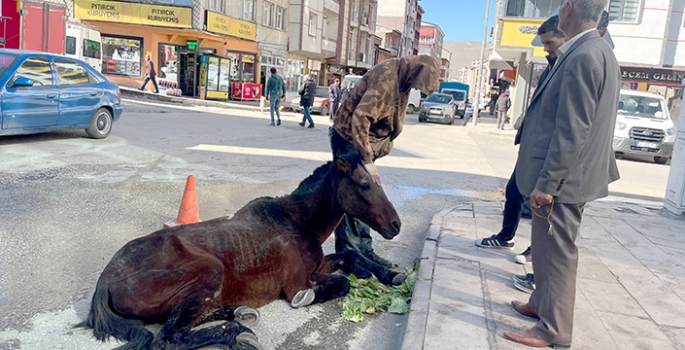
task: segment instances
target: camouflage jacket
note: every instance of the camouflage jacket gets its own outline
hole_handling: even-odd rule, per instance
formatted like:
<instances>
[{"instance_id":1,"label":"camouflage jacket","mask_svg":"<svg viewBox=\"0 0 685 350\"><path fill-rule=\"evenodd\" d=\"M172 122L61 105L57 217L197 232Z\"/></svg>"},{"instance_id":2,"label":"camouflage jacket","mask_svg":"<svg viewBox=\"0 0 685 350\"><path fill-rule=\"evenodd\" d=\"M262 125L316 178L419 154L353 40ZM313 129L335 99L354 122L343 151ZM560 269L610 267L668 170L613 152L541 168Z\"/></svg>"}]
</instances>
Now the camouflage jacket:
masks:
<instances>
[{"instance_id":1,"label":"camouflage jacket","mask_svg":"<svg viewBox=\"0 0 685 350\"><path fill-rule=\"evenodd\" d=\"M417 89L428 95L438 89L440 72L438 62L430 56L421 55L397 58L384 61L375 66L364 75L343 102L333 119L333 128L344 138L353 144L356 149L360 151L364 164L372 163L376 159L387 155L393 147L392 142L402 131L409 95L411 88Z\"/></svg>"}]
</instances>

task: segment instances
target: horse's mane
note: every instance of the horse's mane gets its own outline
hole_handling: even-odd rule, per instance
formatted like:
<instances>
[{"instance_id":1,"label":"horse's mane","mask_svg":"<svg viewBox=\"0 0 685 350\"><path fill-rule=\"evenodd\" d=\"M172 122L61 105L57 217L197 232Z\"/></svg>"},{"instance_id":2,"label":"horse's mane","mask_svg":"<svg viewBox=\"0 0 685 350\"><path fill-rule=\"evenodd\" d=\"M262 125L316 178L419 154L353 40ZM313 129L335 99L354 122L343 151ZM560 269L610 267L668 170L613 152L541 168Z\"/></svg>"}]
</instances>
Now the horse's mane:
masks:
<instances>
[{"instance_id":1,"label":"horse's mane","mask_svg":"<svg viewBox=\"0 0 685 350\"><path fill-rule=\"evenodd\" d=\"M332 167L332 162L328 161L327 163L315 169L313 173L302 181L298 186L292 193L292 195L299 195L311 193L311 190L321 183L331 169Z\"/></svg>"},{"instance_id":2,"label":"horse's mane","mask_svg":"<svg viewBox=\"0 0 685 350\"><path fill-rule=\"evenodd\" d=\"M339 158L343 159L351 165L353 169L362 164L362 158L360 152L353 147L352 144L345 140L336 133L338 132L333 132L331 139L331 147ZM314 170L314 172L300 183L295 191L292 192L293 195L299 195L311 193L311 190L321 183L326 176L329 170L334 170L333 162L330 161Z\"/></svg>"}]
</instances>

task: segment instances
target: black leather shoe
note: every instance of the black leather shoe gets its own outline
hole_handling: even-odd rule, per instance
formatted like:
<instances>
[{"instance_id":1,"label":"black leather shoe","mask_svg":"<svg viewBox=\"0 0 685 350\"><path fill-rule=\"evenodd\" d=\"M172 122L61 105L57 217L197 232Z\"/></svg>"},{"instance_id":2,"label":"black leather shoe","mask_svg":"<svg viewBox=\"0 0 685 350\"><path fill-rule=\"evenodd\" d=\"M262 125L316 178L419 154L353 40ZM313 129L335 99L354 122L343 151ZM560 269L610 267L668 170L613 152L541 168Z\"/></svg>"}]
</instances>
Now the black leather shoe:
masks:
<instances>
[{"instance_id":1,"label":"black leather shoe","mask_svg":"<svg viewBox=\"0 0 685 350\"><path fill-rule=\"evenodd\" d=\"M397 266L397 265L379 256L372 250L370 251L363 252L363 255L367 258L375 262L376 263L388 268L391 268Z\"/></svg>"},{"instance_id":2,"label":"black leather shoe","mask_svg":"<svg viewBox=\"0 0 685 350\"><path fill-rule=\"evenodd\" d=\"M280 126L281 125L281 121L279 118L277 121L277 125Z\"/></svg>"}]
</instances>

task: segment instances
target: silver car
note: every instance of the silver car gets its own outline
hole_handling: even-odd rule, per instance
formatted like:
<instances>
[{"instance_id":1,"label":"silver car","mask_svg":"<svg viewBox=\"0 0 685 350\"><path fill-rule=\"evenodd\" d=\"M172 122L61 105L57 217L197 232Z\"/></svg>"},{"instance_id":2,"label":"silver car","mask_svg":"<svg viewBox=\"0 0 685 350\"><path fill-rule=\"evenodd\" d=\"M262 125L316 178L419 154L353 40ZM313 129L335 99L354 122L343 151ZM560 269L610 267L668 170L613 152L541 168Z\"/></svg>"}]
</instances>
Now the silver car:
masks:
<instances>
[{"instance_id":1,"label":"silver car","mask_svg":"<svg viewBox=\"0 0 685 350\"><path fill-rule=\"evenodd\" d=\"M431 121L449 124L454 124L454 121L457 110L457 106L454 102L454 99L452 95L439 93L432 93L423 103L419 115L419 122L424 122Z\"/></svg>"}]
</instances>

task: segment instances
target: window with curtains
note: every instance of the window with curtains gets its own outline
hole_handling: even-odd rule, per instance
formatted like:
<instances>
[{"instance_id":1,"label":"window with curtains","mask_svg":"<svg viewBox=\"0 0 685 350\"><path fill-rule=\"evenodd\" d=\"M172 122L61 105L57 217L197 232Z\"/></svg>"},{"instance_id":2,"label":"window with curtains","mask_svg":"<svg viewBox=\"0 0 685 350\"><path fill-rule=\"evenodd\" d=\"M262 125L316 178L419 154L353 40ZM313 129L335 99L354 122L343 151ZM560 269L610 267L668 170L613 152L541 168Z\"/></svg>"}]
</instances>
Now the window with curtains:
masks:
<instances>
[{"instance_id":1,"label":"window with curtains","mask_svg":"<svg viewBox=\"0 0 685 350\"><path fill-rule=\"evenodd\" d=\"M255 0L243 0L242 3L242 18L243 20L252 21L254 22L254 16Z\"/></svg>"},{"instance_id":2,"label":"window with curtains","mask_svg":"<svg viewBox=\"0 0 685 350\"><path fill-rule=\"evenodd\" d=\"M543 18L545 19L551 16L559 5L559 0L507 0L506 3L505 17L512 17L535 18Z\"/></svg>"},{"instance_id":3,"label":"window with curtains","mask_svg":"<svg viewBox=\"0 0 685 350\"><path fill-rule=\"evenodd\" d=\"M609 15L610 21L631 22L637 22L639 15L640 0L610 0L609 11Z\"/></svg>"},{"instance_id":4,"label":"window with curtains","mask_svg":"<svg viewBox=\"0 0 685 350\"><path fill-rule=\"evenodd\" d=\"M277 29L285 30L285 19L286 9L282 7L278 6L276 10L276 19L275 23Z\"/></svg>"},{"instance_id":5,"label":"window with curtains","mask_svg":"<svg viewBox=\"0 0 685 350\"><path fill-rule=\"evenodd\" d=\"M223 8L224 3L223 0L206 0L206 8L212 11L214 11L219 13L223 13L224 11L224 6Z\"/></svg>"},{"instance_id":6,"label":"window with curtains","mask_svg":"<svg viewBox=\"0 0 685 350\"><path fill-rule=\"evenodd\" d=\"M270 27L273 27L273 22L274 4L265 1L263 2L262 13L262 25Z\"/></svg>"}]
</instances>

